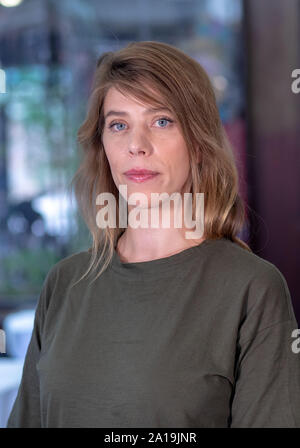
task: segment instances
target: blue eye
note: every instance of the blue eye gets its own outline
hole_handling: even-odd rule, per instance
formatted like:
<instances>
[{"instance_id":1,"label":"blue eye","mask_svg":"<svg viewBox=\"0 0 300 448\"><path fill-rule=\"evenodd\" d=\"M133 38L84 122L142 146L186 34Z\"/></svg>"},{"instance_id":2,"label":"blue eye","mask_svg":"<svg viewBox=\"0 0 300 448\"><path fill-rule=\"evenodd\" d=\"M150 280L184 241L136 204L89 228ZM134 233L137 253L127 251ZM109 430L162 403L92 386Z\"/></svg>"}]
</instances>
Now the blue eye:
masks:
<instances>
[{"instance_id":1,"label":"blue eye","mask_svg":"<svg viewBox=\"0 0 300 448\"><path fill-rule=\"evenodd\" d=\"M156 121L163 121L172 123L173 121L173 120L166 118L161 118ZM165 127L167 126L162 126Z\"/></svg>"},{"instance_id":2,"label":"blue eye","mask_svg":"<svg viewBox=\"0 0 300 448\"><path fill-rule=\"evenodd\" d=\"M173 120L170 119L165 117L162 117L156 120L156 121L173 123ZM124 123L118 122L113 122L113 123L109 125L109 129L113 128L115 126L120 125L124 125ZM116 132L122 131L124 129L116 128ZM163 128L167 127L166 125L164 126L158 126Z\"/></svg>"},{"instance_id":3,"label":"blue eye","mask_svg":"<svg viewBox=\"0 0 300 448\"><path fill-rule=\"evenodd\" d=\"M111 128L116 125L125 125L123 123L116 122L114 123L113 123L108 127Z\"/></svg>"}]
</instances>

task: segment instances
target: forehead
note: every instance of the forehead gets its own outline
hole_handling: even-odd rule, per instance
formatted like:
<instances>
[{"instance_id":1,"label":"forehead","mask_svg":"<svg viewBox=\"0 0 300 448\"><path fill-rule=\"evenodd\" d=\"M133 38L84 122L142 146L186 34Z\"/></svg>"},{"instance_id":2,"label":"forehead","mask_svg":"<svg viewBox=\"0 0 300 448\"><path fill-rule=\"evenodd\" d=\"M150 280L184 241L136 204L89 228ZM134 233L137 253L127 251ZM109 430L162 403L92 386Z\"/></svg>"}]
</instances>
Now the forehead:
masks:
<instances>
[{"instance_id":1,"label":"forehead","mask_svg":"<svg viewBox=\"0 0 300 448\"><path fill-rule=\"evenodd\" d=\"M136 98L128 92L118 90L117 88L112 86L107 92L105 97L103 106L105 111L112 106L119 105L117 106L131 107L129 106L136 107L145 108L162 106L166 106L166 103L163 98L161 94L157 91L153 92L153 102L148 102L144 100ZM154 90L147 87L150 92Z\"/></svg>"},{"instance_id":2,"label":"forehead","mask_svg":"<svg viewBox=\"0 0 300 448\"><path fill-rule=\"evenodd\" d=\"M110 87L106 94L104 101L104 107L116 102L121 103L127 103L133 101L133 98L128 95L128 94L124 92L120 92L119 90L114 87Z\"/></svg>"}]
</instances>

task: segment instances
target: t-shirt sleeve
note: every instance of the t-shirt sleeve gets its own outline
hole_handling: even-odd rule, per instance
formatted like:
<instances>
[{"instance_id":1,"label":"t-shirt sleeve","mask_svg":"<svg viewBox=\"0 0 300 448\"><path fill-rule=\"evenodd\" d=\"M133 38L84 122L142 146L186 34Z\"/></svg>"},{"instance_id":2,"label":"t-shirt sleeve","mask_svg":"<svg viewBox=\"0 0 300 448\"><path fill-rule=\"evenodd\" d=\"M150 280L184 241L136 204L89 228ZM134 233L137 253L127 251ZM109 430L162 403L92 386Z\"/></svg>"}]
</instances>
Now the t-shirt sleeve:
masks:
<instances>
[{"instance_id":1,"label":"t-shirt sleeve","mask_svg":"<svg viewBox=\"0 0 300 448\"><path fill-rule=\"evenodd\" d=\"M293 308L289 290L285 279L281 273L275 266L271 265L267 272L257 278L249 288L246 305L247 311L244 319L240 326L239 338L237 346L235 374L235 385L232 398L230 427L300 427L300 346L298 327Z\"/></svg>"},{"instance_id":2,"label":"t-shirt sleeve","mask_svg":"<svg viewBox=\"0 0 300 448\"><path fill-rule=\"evenodd\" d=\"M44 281L35 312L34 323L31 337L25 357L23 367L22 376L17 395L7 422L6 428L22 428L41 427L41 418L40 399L39 380L36 365L40 357L42 346L42 333L45 316L52 289L51 284L54 274L54 268L52 268L47 275Z\"/></svg>"}]
</instances>

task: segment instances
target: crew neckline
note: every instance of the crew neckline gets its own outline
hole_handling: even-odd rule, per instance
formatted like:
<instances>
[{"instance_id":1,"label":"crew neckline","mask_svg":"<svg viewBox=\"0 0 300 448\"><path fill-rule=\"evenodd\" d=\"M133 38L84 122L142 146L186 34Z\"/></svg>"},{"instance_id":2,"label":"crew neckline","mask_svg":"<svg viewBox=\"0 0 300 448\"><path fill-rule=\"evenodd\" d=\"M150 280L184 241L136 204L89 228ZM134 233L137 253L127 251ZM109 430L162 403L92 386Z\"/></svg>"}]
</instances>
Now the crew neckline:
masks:
<instances>
[{"instance_id":1,"label":"crew neckline","mask_svg":"<svg viewBox=\"0 0 300 448\"><path fill-rule=\"evenodd\" d=\"M152 260L137 262L122 262L115 248L114 249L111 265L113 271L128 278L143 279L153 275L158 276L163 272L165 273L173 269L173 267L184 262L192 259L196 257L209 246L214 242L228 240L224 237L216 239L206 239L201 243L183 250L175 254L161 258Z\"/></svg>"}]
</instances>

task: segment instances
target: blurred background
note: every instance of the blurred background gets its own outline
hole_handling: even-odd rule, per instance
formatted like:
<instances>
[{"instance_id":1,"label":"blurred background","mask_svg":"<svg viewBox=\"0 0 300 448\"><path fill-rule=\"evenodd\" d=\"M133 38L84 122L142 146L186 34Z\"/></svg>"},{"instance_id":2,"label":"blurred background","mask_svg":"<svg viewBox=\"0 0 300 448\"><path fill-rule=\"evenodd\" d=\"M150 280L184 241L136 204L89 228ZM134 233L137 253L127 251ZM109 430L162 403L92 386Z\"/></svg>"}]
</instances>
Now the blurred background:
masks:
<instances>
[{"instance_id":1,"label":"blurred background","mask_svg":"<svg viewBox=\"0 0 300 448\"><path fill-rule=\"evenodd\" d=\"M240 192L247 205L248 222L241 235L256 254L276 265L287 279L297 319L300 323L300 284L299 280L300 224L300 95L292 92L292 71L300 67L300 0L49 0L0 0L0 328L5 330L7 352L0 354L0 426L4 428L19 385L24 359L33 327L34 312L44 279L53 264L72 253L87 249L91 244L89 233L76 208L76 203L66 191L79 164L80 150L76 141L76 133L84 118L97 59L103 52L118 50L132 41L155 40L175 45L201 63L208 73L215 88L221 118L233 146L240 175Z\"/></svg>"}]
</instances>

